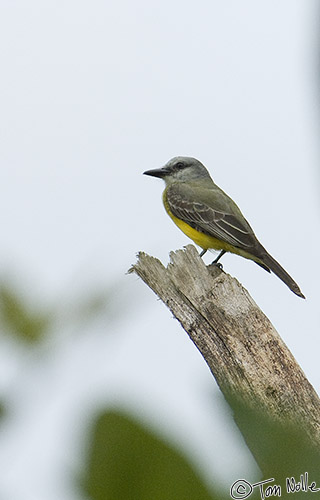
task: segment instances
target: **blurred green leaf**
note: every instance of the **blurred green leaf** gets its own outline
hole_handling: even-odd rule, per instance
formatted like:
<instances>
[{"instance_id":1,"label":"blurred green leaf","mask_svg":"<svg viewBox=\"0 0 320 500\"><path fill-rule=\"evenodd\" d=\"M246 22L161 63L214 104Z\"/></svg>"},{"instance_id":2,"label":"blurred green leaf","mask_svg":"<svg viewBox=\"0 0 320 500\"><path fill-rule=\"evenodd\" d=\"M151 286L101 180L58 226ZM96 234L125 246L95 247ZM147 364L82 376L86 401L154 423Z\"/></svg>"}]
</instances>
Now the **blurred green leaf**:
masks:
<instances>
[{"instance_id":1,"label":"blurred green leaf","mask_svg":"<svg viewBox=\"0 0 320 500\"><path fill-rule=\"evenodd\" d=\"M183 456L143 427L126 416L115 412L108 412L101 415L94 424L93 437L89 453L89 461L84 482L85 490L92 500L216 500L223 500L222 496L210 494L207 487L199 476Z\"/></svg>"},{"instance_id":2,"label":"blurred green leaf","mask_svg":"<svg viewBox=\"0 0 320 500\"><path fill-rule=\"evenodd\" d=\"M2 285L0 288L0 323L3 329L25 341L34 343L42 339L48 331L51 324L51 316L48 312L33 311L19 295L10 287L6 285Z\"/></svg>"},{"instance_id":3,"label":"blurred green leaf","mask_svg":"<svg viewBox=\"0 0 320 500\"><path fill-rule=\"evenodd\" d=\"M6 416L7 412L7 407L5 403L1 401L0 402L0 420L1 420Z\"/></svg>"},{"instance_id":4,"label":"blurred green leaf","mask_svg":"<svg viewBox=\"0 0 320 500\"><path fill-rule=\"evenodd\" d=\"M63 297L59 296L59 301L48 306L41 305L31 296L26 295L12 284L14 280L6 281L0 284L0 330L28 343L33 345L40 341L50 332L57 328L72 328L78 332L86 330L94 323L101 320L105 322L118 321L126 316L123 312L125 308L128 315L128 304L130 304L125 288L116 283L102 289L94 288L88 291L88 287L84 287L80 294Z\"/></svg>"},{"instance_id":5,"label":"blurred green leaf","mask_svg":"<svg viewBox=\"0 0 320 500\"><path fill-rule=\"evenodd\" d=\"M282 419L278 421L270 418L267 414L255 409L250 409L238 401L230 399L229 403L233 409L235 421L243 435L249 448L262 472L262 479L274 478L274 483L281 485L282 491L281 496L286 497L286 479L293 477L296 482L300 482L300 476L307 472L311 482L315 481L320 488L320 451L314 444L303 427L288 420L287 422ZM302 491L294 493L294 499L310 498L310 491ZM291 498L293 493L289 493Z\"/></svg>"}]
</instances>

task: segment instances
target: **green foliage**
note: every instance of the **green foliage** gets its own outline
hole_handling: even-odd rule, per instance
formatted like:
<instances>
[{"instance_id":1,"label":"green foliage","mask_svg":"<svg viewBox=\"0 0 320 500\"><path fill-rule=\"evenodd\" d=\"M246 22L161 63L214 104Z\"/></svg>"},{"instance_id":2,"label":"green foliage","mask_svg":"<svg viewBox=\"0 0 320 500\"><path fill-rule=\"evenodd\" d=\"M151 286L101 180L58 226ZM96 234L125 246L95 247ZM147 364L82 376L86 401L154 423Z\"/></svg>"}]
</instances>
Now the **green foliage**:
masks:
<instances>
[{"instance_id":1,"label":"green foliage","mask_svg":"<svg viewBox=\"0 0 320 500\"><path fill-rule=\"evenodd\" d=\"M89 455L84 486L86 492L92 500L219 500L223 500L222 496L210 493L200 477L182 455L143 427L126 416L115 412L108 412L100 415L94 424L92 441L90 445Z\"/></svg>"},{"instance_id":2,"label":"green foliage","mask_svg":"<svg viewBox=\"0 0 320 500\"><path fill-rule=\"evenodd\" d=\"M281 419L281 422L274 419L264 412L246 406L231 398L229 403L233 409L235 420L246 441L246 442L262 472L261 480L275 478L273 484L282 485L281 497L292 496L292 492L287 495L286 488L287 478L293 478L297 484L307 471L310 482L315 481L320 488L320 451L314 444L303 427L295 423ZM311 491L296 491L293 499L310 499ZM257 498L261 498L260 493Z\"/></svg>"},{"instance_id":3,"label":"green foliage","mask_svg":"<svg viewBox=\"0 0 320 500\"><path fill-rule=\"evenodd\" d=\"M70 328L79 330L84 327L88 327L99 318L104 317L109 323L115 318L119 319L119 309L121 290L118 286L114 285L101 290L87 291L80 296L72 297L66 297L58 304L52 305L44 309L37 304L33 305L24 297L22 293L17 292L14 286L10 283L0 284L0 327L2 331L11 335L19 340L34 346L57 327Z\"/></svg>"},{"instance_id":4,"label":"green foliage","mask_svg":"<svg viewBox=\"0 0 320 500\"><path fill-rule=\"evenodd\" d=\"M81 484L85 492L91 500L223 500L230 498L228 485L222 493L210 491L197 472L183 455L144 427L143 425L120 413L114 412L104 412L95 420L90 437L86 468ZM274 478L270 485L281 485L281 499L288 496L286 491L287 479L291 480L291 485L298 484L307 471L309 483L316 482L316 486L320 488L320 452L314 445L303 428L289 422L280 422L270 418L266 413L246 406L240 401L228 396L228 402L233 412L235 420L261 471L260 478L245 478L254 482ZM87 329L90 324L100 318L109 324L114 319L119 317L120 304L127 303L121 295L121 289L117 285L92 293L87 291L83 296L64 298L59 305L44 310L38 306L34 307L10 285L0 285L0 326L3 331L32 346L54 331L57 327L70 328L78 333L83 326ZM294 500L312 498L310 491L294 491ZM255 487L250 495L250 500L262 498L258 487ZM0 419L8 416L7 405L0 405ZM229 450L222 450L226 455ZM234 477L235 482L240 478ZM293 498L292 491L289 498ZM212 470L213 481L215 476Z\"/></svg>"},{"instance_id":5,"label":"green foliage","mask_svg":"<svg viewBox=\"0 0 320 500\"><path fill-rule=\"evenodd\" d=\"M33 343L42 339L48 331L51 324L51 315L46 312L32 310L20 296L15 292L13 288L3 284L0 288L0 323L3 329L14 335L24 341Z\"/></svg>"},{"instance_id":6,"label":"green foliage","mask_svg":"<svg viewBox=\"0 0 320 500\"><path fill-rule=\"evenodd\" d=\"M94 423L89 446L85 476L82 482L85 492L91 500L224 500L231 498L228 486L224 492L210 492L201 478L184 457L169 444L164 442L142 426L128 417L116 412L105 412L100 415ZM274 478L263 486L264 491L276 485L281 485L281 498L290 497L305 499L310 498L310 490L287 493L287 477L292 485L297 484L308 475L309 486L314 480L320 488L320 475L319 470L320 454L301 427L280 423L259 411L250 409L232 400L231 405L238 425L262 472L260 478L245 478L253 483ZM257 485L248 497L253 500L263 498ZM234 481L242 479L234 477ZM240 495L236 498L246 498Z\"/></svg>"}]
</instances>

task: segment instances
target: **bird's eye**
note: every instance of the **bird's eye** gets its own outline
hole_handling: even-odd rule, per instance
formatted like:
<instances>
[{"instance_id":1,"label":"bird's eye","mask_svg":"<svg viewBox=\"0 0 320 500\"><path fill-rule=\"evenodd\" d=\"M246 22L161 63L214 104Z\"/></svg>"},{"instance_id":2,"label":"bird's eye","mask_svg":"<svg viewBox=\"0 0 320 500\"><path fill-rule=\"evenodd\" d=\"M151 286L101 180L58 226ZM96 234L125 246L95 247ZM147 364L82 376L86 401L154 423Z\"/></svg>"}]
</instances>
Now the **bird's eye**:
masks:
<instances>
[{"instance_id":1,"label":"bird's eye","mask_svg":"<svg viewBox=\"0 0 320 500\"><path fill-rule=\"evenodd\" d=\"M180 169L184 168L184 163L182 162L177 162L176 164L176 168L179 169Z\"/></svg>"}]
</instances>

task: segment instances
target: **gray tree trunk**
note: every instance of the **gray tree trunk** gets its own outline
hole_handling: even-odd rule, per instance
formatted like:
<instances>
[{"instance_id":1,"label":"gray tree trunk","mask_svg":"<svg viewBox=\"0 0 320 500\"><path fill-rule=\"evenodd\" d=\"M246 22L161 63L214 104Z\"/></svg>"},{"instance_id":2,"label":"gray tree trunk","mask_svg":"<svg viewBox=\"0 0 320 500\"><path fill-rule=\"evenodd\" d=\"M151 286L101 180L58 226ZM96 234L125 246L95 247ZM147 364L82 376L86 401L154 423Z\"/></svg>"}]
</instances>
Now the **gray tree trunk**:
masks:
<instances>
[{"instance_id":1,"label":"gray tree trunk","mask_svg":"<svg viewBox=\"0 0 320 500\"><path fill-rule=\"evenodd\" d=\"M140 252L137 263L129 270L138 275L159 297L179 321L204 358L227 400L236 399L248 408L257 409L261 412L280 422L290 422L304 431L319 448L320 442L320 400L291 353L269 320L238 281L215 266L206 266L198 254L194 246L188 245L185 249L170 253L171 260L166 269L159 260Z\"/></svg>"}]
</instances>

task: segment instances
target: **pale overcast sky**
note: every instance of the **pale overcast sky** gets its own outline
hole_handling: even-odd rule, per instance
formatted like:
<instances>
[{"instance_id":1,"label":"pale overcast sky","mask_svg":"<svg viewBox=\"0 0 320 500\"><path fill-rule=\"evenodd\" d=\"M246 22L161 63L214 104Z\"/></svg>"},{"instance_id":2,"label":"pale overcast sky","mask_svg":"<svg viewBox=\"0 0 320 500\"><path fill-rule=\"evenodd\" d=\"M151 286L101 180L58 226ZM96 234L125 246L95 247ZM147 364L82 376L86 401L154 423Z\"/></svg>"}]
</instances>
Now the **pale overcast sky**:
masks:
<instances>
[{"instance_id":1,"label":"pale overcast sky","mask_svg":"<svg viewBox=\"0 0 320 500\"><path fill-rule=\"evenodd\" d=\"M318 392L320 388L319 360L319 259L318 86L318 2L299 0L252 0L148 1L2 0L0 7L1 78L0 83L1 174L0 191L0 272L13 278L42 305L75 291L120 282L130 300L130 315L116 325L111 338L102 324L76 337L61 331L54 344L32 356L6 339L0 340L0 395L10 403L14 417L0 427L0 498L6 500L76 500L66 471L76 469L81 462L79 442L93 403L117 403L133 412L185 450L209 483L214 475L226 487L252 470L253 462L240 437L230 433L230 420L204 361L166 308L134 276L123 276L141 249L167 262L169 252L190 242L167 217L161 204L162 182L141 175L144 170L162 166L172 155L193 155L206 164L216 182L238 203L263 244L297 281L308 300L297 299L280 280L238 256L224 256L224 270L237 277L272 321Z\"/></svg>"}]
</instances>

